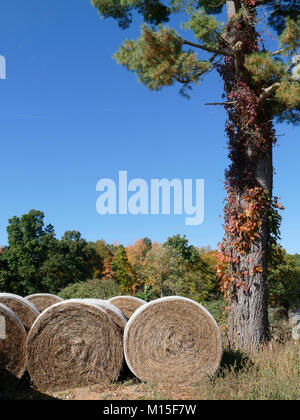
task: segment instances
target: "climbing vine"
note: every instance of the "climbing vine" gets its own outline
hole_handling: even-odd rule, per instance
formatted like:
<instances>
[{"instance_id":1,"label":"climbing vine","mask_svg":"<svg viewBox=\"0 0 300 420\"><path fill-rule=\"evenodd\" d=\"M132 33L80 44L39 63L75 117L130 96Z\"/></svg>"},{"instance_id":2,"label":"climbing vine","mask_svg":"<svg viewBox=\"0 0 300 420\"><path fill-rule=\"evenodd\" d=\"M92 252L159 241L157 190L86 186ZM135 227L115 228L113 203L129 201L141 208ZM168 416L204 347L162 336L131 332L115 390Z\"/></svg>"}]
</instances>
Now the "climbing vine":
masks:
<instances>
[{"instance_id":1,"label":"climbing vine","mask_svg":"<svg viewBox=\"0 0 300 420\"><path fill-rule=\"evenodd\" d=\"M257 187L248 190L248 194L242 195L243 207L237 204L229 190L225 210L227 217L224 228L225 232L223 240L219 245L219 252L217 256L217 275L220 279L220 288L224 292L225 296L229 297L235 286L237 288L243 287L244 292L248 291L247 280L250 276L263 271L262 267L258 265L254 266L251 271L247 270L240 271L235 270L233 266L240 266L240 257L245 256L251 251L251 246L255 240L260 238L260 231L264 219L266 218L268 222L269 232L269 252L271 252L273 244L275 245L279 236L279 232L281 217L278 212L278 209L283 209L282 205L278 202L277 196L271 199L268 193L261 188ZM250 266L252 261L249 258L248 262ZM230 211L227 210L230 206Z\"/></svg>"},{"instance_id":2,"label":"climbing vine","mask_svg":"<svg viewBox=\"0 0 300 420\"><path fill-rule=\"evenodd\" d=\"M224 212L224 238L220 244L217 259L217 275L220 280L220 288L228 299L241 287L244 293L248 293L248 281L251 276L264 271L261 265L251 264L251 253L254 242L259 243L262 235L263 224L267 226L269 241L268 247L269 253L280 234L279 230L281 217L277 211L283 208L276 197L272 198L270 186L263 185L259 180L257 162L262 160L272 152L272 148L276 141L275 135L271 119L266 108L261 105L261 89L264 82L253 81L253 76L247 68L247 57L252 56L252 66L255 61L255 55L259 50L257 35L251 28L251 13L246 20L242 15L230 21L226 29L229 35L235 37L235 44L240 47L238 57L229 56L224 58L222 63L217 65L217 69L224 81L226 102L225 106L228 116L226 127L229 155L231 163L225 173L226 177L225 187L227 191L227 197ZM248 264L241 263L241 259L248 262Z\"/></svg>"}]
</instances>

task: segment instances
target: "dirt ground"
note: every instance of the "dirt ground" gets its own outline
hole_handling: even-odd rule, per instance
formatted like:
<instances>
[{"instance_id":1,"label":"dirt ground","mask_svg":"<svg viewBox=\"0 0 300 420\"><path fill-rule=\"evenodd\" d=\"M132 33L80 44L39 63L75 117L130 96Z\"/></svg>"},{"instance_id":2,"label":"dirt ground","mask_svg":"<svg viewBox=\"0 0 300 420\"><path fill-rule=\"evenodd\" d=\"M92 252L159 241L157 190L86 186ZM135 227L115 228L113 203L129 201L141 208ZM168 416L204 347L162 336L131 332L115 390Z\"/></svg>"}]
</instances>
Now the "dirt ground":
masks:
<instances>
[{"instance_id":1,"label":"dirt ground","mask_svg":"<svg viewBox=\"0 0 300 420\"><path fill-rule=\"evenodd\" d=\"M195 385L183 387L173 386L169 388L156 386L139 381L128 369L124 369L119 380L115 383L107 385L98 384L56 392L52 392L42 393L33 386L27 371L21 380L18 380L7 372L0 371L0 400L43 400L47 399L70 400L195 400L199 399L200 391ZM229 352L224 352L222 363L223 367L235 366L239 369L243 365L241 356L237 357L236 355L232 356Z\"/></svg>"},{"instance_id":2,"label":"dirt ground","mask_svg":"<svg viewBox=\"0 0 300 420\"><path fill-rule=\"evenodd\" d=\"M8 374L2 372L0 376L1 377L0 386L0 400L46 400L50 399L63 400L151 400L196 399L195 393L195 389L191 388L182 388L162 389L146 383L142 383L137 379L133 377L128 377L109 385L100 385L100 384L77 388L56 392L51 392L43 393L37 390L30 381L27 373L20 381Z\"/></svg>"},{"instance_id":3,"label":"dirt ground","mask_svg":"<svg viewBox=\"0 0 300 420\"><path fill-rule=\"evenodd\" d=\"M131 380L126 382L113 384L105 387L98 385L91 386L82 388L78 388L67 391L55 393L52 394L53 397L65 400L149 400L153 399L158 400L175 400L193 399L193 389L191 388L182 389L178 388L169 389L169 390L156 388L150 385L141 383L136 380Z\"/></svg>"}]
</instances>

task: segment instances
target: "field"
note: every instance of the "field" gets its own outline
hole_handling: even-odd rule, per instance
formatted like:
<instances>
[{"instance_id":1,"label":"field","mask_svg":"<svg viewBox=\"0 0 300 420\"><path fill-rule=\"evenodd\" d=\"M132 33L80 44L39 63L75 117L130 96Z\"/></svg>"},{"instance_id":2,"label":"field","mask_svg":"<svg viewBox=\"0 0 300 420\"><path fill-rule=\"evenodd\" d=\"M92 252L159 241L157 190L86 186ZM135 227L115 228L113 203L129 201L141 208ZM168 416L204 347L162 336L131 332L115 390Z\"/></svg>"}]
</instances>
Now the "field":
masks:
<instances>
[{"instance_id":1,"label":"field","mask_svg":"<svg viewBox=\"0 0 300 420\"><path fill-rule=\"evenodd\" d=\"M283 344L275 343L264 348L261 352L254 354L250 359L236 351L225 350L220 370L213 378L205 378L196 386L181 388L177 387L169 388L163 388L146 383L142 383L127 372L117 383L106 386L97 385L58 392L43 394L34 388L26 375L21 381L17 381L13 378L8 378L5 382L5 389L0 389L0 399L19 400L57 399L64 400L154 400L183 400L187 399L200 400L300 400L300 342L287 341Z\"/></svg>"}]
</instances>

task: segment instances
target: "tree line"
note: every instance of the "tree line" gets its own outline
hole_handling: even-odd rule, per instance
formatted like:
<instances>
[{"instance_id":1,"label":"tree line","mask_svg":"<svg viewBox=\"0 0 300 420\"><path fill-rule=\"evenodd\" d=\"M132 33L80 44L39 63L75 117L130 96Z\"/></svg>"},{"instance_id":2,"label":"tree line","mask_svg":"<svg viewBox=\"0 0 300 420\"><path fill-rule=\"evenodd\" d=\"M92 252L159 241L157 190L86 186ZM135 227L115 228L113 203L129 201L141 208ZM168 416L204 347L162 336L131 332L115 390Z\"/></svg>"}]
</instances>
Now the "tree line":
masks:
<instances>
[{"instance_id":1,"label":"tree line","mask_svg":"<svg viewBox=\"0 0 300 420\"><path fill-rule=\"evenodd\" d=\"M91 292L96 298L95 291L91 291L88 280L99 279L102 289L106 285L110 293L120 293L138 296L148 301L162 296L175 295L185 296L200 302L217 300L222 297L219 281L216 271L217 251L207 247L197 247L190 245L187 238L178 234L168 238L164 243L153 242L149 237L137 239L133 245L109 244L102 239L92 242L86 241L78 231L66 231L60 239L56 238L54 226L44 224L44 212L32 210L20 217L15 216L10 219L7 227L8 245L0 249L0 291L26 295L39 292L56 293L66 290L65 295L71 298L80 285L80 294L85 287L84 297L88 297ZM289 255L277 244L278 257L270 266L268 275L269 303L274 306L282 305L288 308L300 301L300 254Z\"/></svg>"}]
</instances>

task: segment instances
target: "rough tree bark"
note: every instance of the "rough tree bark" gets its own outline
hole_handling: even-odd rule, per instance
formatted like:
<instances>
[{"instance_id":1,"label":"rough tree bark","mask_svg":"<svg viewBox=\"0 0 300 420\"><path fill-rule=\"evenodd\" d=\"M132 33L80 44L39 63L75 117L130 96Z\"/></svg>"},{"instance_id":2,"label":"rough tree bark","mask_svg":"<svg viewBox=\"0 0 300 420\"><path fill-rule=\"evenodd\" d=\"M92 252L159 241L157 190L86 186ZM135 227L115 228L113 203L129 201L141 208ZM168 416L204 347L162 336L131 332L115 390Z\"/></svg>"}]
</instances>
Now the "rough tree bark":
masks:
<instances>
[{"instance_id":1,"label":"rough tree bark","mask_svg":"<svg viewBox=\"0 0 300 420\"><path fill-rule=\"evenodd\" d=\"M232 346L244 350L249 353L255 348L266 342L269 338L268 307L267 278L269 230L267 217L264 217L259 233L260 236L253 241L251 248L245 256L239 256L239 261L235 270L242 273L246 271L250 274L247 278L246 283L247 288L245 292L244 287L234 287L234 292L231 298L230 306L228 332L229 340ZM271 196L272 188L272 150L265 156L258 160L256 170L256 184L268 190ZM254 267L261 267L263 271L254 274ZM235 199L240 200L240 195L237 191Z\"/></svg>"},{"instance_id":2,"label":"rough tree bark","mask_svg":"<svg viewBox=\"0 0 300 420\"><path fill-rule=\"evenodd\" d=\"M259 206L268 206L268 198L272 197L273 176L272 151L275 138L271 120L268 114L266 105L260 102L259 86L254 86L243 64L246 56L257 50L257 34L255 30L255 7L250 7L249 2L227 1L227 10L228 18L227 29L224 37L231 50L235 52L232 58L225 60L225 64L220 67L220 72L223 77L228 103L225 107L228 113L227 132L229 143L229 156L232 162L226 173L226 184L228 192L227 203L225 207L225 224L227 223L229 232L245 213L249 212L249 196L252 204ZM269 233L268 213L264 213L264 207L260 209L261 223L255 235L250 241L248 249L244 250L233 244L229 245L230 268L233 281L230 284L228 293L230 302L228 335L231 346L249 352L258 347L267 340L269 336L267 302L267 272ZM250 18L247 24L243 18L239 23L231 24L232 17L236 16L241 7ZM230 237L239 240L237 231Z\"/></svg>"}]
</instances>

